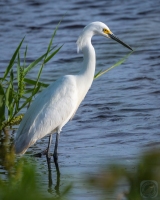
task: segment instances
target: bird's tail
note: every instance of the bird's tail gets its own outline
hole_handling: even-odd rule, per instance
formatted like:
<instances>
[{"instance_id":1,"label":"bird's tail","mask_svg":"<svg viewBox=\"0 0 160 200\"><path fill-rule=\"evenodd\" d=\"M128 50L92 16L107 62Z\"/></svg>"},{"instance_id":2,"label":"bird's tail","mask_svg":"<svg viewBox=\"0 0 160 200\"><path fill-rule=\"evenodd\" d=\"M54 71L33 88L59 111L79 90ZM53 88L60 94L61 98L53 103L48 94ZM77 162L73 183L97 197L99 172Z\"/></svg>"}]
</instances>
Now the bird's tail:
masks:
<instances>
[{"instance_id":1,"label":"bird's tail","mask_svg":"<svg viewBox=\"0 0 160 200\"><path fill-rule=\"evenodd\" d=\"M29 141L22 138L24 137L20 136L19 137L15 139L14 147L16 155L17 154L24 154L30 146L34 144L36 141Z\"/></svg>"}]
</instances>

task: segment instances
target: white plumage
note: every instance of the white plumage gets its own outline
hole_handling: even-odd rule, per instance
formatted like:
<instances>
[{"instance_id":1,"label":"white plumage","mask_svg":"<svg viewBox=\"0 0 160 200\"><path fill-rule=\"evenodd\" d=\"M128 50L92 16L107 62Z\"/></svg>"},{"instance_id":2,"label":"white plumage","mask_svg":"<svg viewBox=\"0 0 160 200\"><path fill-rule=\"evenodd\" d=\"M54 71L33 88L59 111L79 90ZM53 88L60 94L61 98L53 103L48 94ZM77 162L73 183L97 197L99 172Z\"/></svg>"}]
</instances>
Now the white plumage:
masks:
<instances>
[{"instance_id":1,"label":"white plumage","mask_svg":"<svg viewBox=\"0 0 160 200\"><path fill-rule=\"evenodd\" d=\"M132 50L131 48L116 37L113 34L107 26L101 22L94 22L86 26L77 41L77 49L82 51L83 55L83 59L81 71L76 75L67 75L60 78L45 89L39 94L25 114L17 132L15 140L15 152L18 154L22 154L32 145L38 140L49 134L56 132L59 134L63 126L72 118L80 104L84 98L90 87L93 81L95 70L96 62L96 58L94 49L91 43L91 39L93 35L97 34L114 39L128 48ZM58 140L57 143L58 146Z\"/></svg>"}]
</instances>

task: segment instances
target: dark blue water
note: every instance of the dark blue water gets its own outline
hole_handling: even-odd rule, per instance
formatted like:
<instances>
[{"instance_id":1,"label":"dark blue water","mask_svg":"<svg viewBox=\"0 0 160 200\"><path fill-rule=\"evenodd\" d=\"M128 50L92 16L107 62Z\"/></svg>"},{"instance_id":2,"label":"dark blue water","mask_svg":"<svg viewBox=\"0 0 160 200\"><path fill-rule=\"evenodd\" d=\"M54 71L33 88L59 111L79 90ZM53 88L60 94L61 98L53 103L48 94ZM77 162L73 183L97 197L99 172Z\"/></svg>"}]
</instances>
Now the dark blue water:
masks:
<instances>
[{"instance_id":1,"label":"dark blue water","mask_svg":"<svg viewBox=\"0 0 160 200\"><path fill-rule=\"evenodd\" d=\"M100 196L99 192L85 189L82 184L87 173L94 174L100 165L108 163L113 160L127 164L133 167L140 152L160 146L160 35L159 37L160 30L159 21L160 5L160 1L104 1L106 0L95 1L71 0L66 3L59 1L13 1L0 1L0 74L4 71L14 51L21 39L25 36L25 42L28 46L28 62L34 60L46 50L50 38L58 22L63 18L55 39L55 44L64 44L63 48L45 68L43 73L42 80L50 83L58 77L62 75L75 73L80 70L82 57L76 51L76 41L84 26L93 21L101 21L107 24L113 33L136 50L128 59L124 64L110 71L106 74L95 81L85 99L78 110L73 120L66 125L61 133L59 144L59 162L61 174L61 182L60 191L67 182L74 181L74 187L68 199L98 199ZM129 52L127 49L111 40L96 35L93 39L93 44L96 50L97 60L97 66L96 71L108 68ZM48 186L48 173L45 158L37 159L39 167L39 175L44 181L43 190L47 192ZM29 149L29 153L37 152L46 148L48 138L45 138ZM55 181L55 169L53 164L53 178ZM36 70L32 76L36 76Z\"/></svg>"}]
</instances>

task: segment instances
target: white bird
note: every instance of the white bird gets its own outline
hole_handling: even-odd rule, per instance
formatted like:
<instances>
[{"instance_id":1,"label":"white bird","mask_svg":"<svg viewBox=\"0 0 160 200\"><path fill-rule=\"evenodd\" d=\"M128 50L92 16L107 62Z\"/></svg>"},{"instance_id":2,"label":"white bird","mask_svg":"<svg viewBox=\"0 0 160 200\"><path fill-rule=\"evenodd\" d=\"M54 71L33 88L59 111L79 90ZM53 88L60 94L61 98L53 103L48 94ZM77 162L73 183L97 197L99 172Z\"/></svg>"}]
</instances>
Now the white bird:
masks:
<instances>
[{"instance_id":1,"label":"white bird","mask_svg":"<svg viewBox=\"0 0 160 200\"><path fill-rule=\"evenodd\" d=\"M63 126L71 119L72 119L80 104L86 95L93 81L94 76L95 72L96 62L96 57L94 48L91 43L91 39L93 35L101 35L105 37L111 38L116 41L120 43L131 50L133 49L123 42L114 35L110 30L107 25L101 22L93 22L86 26L83 30L77 41L77 50L82 51L83 55L83 61L81 65L81 71L76 75L66 75L60 78L49 86L40 93L31 105L27 111L20 125L15 138L15 150L16 154L24 154L28 148L32 145L38 140L42 138L47 135L49 135L49 141L46 155L49 157L49 149L51 141L52 134L56 132L56 139L54 151L54 159L57 160L57 153L58 141L59 135Z\"/></svg>"}]
</instances>

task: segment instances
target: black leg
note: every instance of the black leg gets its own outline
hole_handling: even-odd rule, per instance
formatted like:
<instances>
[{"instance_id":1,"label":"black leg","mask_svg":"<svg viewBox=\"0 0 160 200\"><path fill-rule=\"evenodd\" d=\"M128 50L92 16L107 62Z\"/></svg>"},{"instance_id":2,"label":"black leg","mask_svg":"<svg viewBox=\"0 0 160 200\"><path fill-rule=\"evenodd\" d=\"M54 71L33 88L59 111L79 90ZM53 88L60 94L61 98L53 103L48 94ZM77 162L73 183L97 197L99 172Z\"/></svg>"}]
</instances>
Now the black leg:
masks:
<instances>
[{"instance_id":1,"label":"black leg","mask_svg":"<svg viewBox=\"0 0 160 200\"><path fill-rule=\"evenodd\" d=\"M50 166L51 161L50 163L51 159L49 151L51 145L52 137L52 133L49 137L49 140L46 154L47 162L49 171L50 169L51 171L51 164Z\"/></svg>"},{"instance_id":2,"label":"black leg","mask_svg":"<svg viewBox=\"0 0 160 200\"><path fill-rule=\"evenodd\" d=\"M32 155L35 157L43 157L41 156L46 155L48 161L50 157L49 151L52 139L52 133L49 137L48 147L42 152Z\"/></svg>"},{"instance_id":3,"label":"black leg","mask_svg":"<svg viewBox=\"0 0 160 200\"><path fill-rule=\"evenodd\" d=\"M47 150L47 153L46 155L49 159L50 157L49 151L51 144L52 138L52 134L50 134L49 139Z\"/></svg>"},{"instance_id":4,"label":"black leg","mask_svg":"<svg viewBox=\"0 0 160 200\"><path fill-rule=\"evenodd\" d=\"M49 162L48 173L48 192L52 194L56 192L56 193L59 198L60 194L60 190L59 192L60 184L60 172L59 167L57 162L57 166L55 163L56 169L56 184L54 188L54 190L52 186L53 186L52 175L52 170Z\"/></svg>"},{"instance_id":5,"label":"black leg","mask_svg":"<svg viewBox=\"0 0 160 200\"><path fill-rule=\"evenodd\" d=\"M54 151L53 158L54 156L54 162L57 163L58 159L57 150L58 146L59 134L58 132L56 135L56 139Z\"/></svg>"},{"instance_id":6,"label":"black leg","mask_svg":"<svg viewBox=\"0 0 160 200\"><path fill-rule=\"evenodd\" d=\"M60 172L58 162L56 163L58 164L55 163L57 175L57 181L55 187L55 188L57 195L60 195L59 186L60 188Z\"/></svg>"},{"instance_id":7,"label":"black leg","mask_svg":"<svg viewBox=\"0 0 160 200\"><path fill-rule=\"evenodd\" d=\"M54 151L53 158L54 156L54 161L57 173L57 188L59 188L59 185L60 173L58 161L58 156L57 151L58 147L59 133L56 134L56 139ZM56 187L55 188L56 190Z\"/></svg>"},{"instance_id":8,"label":"black leg","mask_svg":"<svg viewBox=\"0 0 160 200\"><path fill-rule=\"evenodd\" d=\"M53 183L52 178L52 172L50 168L48 171L48 192L52 194L53 190L52 187Z\"/></svg>"}]
</instances>

